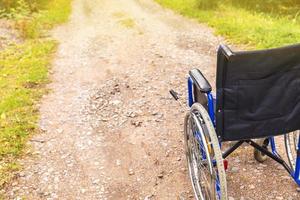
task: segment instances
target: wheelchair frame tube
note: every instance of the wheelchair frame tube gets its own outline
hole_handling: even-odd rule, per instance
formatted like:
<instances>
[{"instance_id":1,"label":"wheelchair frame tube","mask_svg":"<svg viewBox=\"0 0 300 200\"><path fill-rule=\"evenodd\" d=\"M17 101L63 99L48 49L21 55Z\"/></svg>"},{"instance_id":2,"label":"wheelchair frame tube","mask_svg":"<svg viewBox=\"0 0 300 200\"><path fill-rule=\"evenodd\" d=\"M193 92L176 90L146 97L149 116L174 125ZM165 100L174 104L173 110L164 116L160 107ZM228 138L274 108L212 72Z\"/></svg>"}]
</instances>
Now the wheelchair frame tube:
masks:
<instances>
[{"instance_id":1,"label":"wheelchair frame tube","mask_svg":"<svg viewBox=\"0 0 300 200\"><path fill-rule=\"evenodd\" d=\"M208 103L208 112L212 122L213 122L214 127L215 125L215 120L214 105L214 101L213 96L211 92L209 92L207 93Z\"/></svg>"},{"instance_id":2,"label":"wheelchair frame tube","mask_svg":"<svg viewBox=\"0 0 300 200\"><path fill-rule=\"evenodd\" d=\"M279 156L278 151L277 153L276 145L274 137L270 137L269 139L271 148L272 149L272 153L277 156Z\"/></svg>"},{"instance_id":3,"label":"wheelchair frame tube","mask_svg":"<svg viewBox=\"0 0 300 200\"><path fill-rule=\"evenodd\" d=\"M296 162L295 171L293 175L293 177L296 183L300 186L300 134L298 137L298 144L297 155Z\"/></svg>"},{"instance_id":4,"label":"wheelchair frame tube","mask_svg":"<svg viewBox=\"0 0 300 200\"><path fill-rule=\"evenodd\" d=\"M191 78L189 76L188 81L188 104L190 108L192 106L194 102L193 93L193 82Z\"/></svg>"}]
</instances>

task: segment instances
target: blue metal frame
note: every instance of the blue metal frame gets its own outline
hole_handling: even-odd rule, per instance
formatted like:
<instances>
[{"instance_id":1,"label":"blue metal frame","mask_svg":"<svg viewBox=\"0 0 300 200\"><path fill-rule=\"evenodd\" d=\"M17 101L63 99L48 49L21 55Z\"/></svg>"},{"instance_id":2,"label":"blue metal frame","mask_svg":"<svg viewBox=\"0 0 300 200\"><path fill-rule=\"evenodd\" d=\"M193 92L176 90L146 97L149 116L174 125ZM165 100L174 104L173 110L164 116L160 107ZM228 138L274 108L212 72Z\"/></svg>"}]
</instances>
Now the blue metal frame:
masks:
<instances>
[{"instance_id":1,"label":"blue metal frame","mask_svg":"<svg viewBox=\"0 0 300 200\"><path fill-rule=\"evenodd\" d=\"M300 186L300 136L299 134L298 145L297 153L296 164L295 169L292 169L292 171L290 174L293 178L296 183ZM207 95L208 103L208 113L215 127L216 123L214 104L214 100L213 96L211 92L207 92L206 95ZM191 78L189 76L188 81L188 104L190 108L195 102L194 99L193 86L193 82ZM277 151L276 145L274 137L269 137L270 147L271 145L272 154L280 158L281 157ZM218 192L219 188L216 184L216 186ZM220 145L221 147L221 142Z\"/></svg>"},{"instance_id":2,"label":"blue metal frame","mask_svg":"<svg viewBox=\"0 0 300 200\"><path fill-rule=\"evenodd\" d=\"M207 95L208 101L208 112L212 122L213 122L214 127L215 125L215 114L214 105L214 101L213 96L211 92L209 92L205 95Z\"/></svg>"},{"instance_id":3,"label":"blue metal frame","mask_svg":"<svg viewBox=\"0 0 300 200\"><path fill-rule=\"evenodd\" d=\"M274 155L279 156L278 152L277 151L276 145L274 137L269 137L270 144L272 152Z\"/></svg>"},{"instance_id":4,"label":"blue metal frame","mask_svg":"<svg viewBox=\"0 0 300 200\"><path fill-rule=\"evenodd\" d=\"M194 97L193 92L193 82L191 78L189 76L188 81L188 104L190 108L192 106L194 102L194 98L192 97Z\"/></svg>"},{"instance_id":5,"label":"blue metal frame","mask_svg":"<svg viewBox=\"0 0 300 200\"><path fill-rule=\"evenodd\" d=\"M296 183L300 186L300 134L298 140L297 156L295 170L293 175L292 175Z\"/></svg>"}]
</instances>

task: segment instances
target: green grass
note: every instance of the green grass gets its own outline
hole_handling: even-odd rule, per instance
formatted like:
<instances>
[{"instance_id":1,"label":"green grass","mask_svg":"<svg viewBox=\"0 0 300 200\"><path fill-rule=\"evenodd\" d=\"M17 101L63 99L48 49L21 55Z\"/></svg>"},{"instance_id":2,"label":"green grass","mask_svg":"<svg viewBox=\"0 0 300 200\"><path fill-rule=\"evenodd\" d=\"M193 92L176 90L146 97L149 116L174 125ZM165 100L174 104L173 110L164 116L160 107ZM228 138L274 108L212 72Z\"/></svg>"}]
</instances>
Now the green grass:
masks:
<instances>
[{"instance_id":1,"label":"green grass","mask_svg":"<svg viewBox=\"0 0 300 200\"><path fill-rule=\"evenodd\" d=\"M260 48L258 49L276 47L289 44L298 43L300 42L300 21L298 15L294 10L286 14L282 11L278 11L278 15L276 15L276 7L272 8L272 12L263 7L263 9L255 10L255 8L241 4L238 4L231 1L221 1L216 7L209 9L200 9L198 0L155 0L159 3L166 7L174 10L185 16L197 19L200 23L205 23L214 28L216 33L223 36L233 43L246 45L250 48ZM292 9L291 5L282 10ZM259 1L263 4L264 1ZM293 7L299 6L298 4Z\"/></svg>"},{"instance_id":2,"label":"green grass","mask_svg":"<svg viewBox=\"0 0 300 200\"><path fill-rule=\"evenodd\" d=\"M17 21L17 28L25 38L37 38L42 36L45 31L46 30L50 29L55 25L59 23L63 22L67 20L70 12L71 12L71 9L70 4L71 0L50 0L46 6L48 8L52 8L50 9L33 13L30 17L22 18L18 20Z\"/></svg>"},{"instance_id":3,"label":"green grass","mask_svg":"<svg viewBox=\"0 0 300 200\"><path fill-rule=\"evenodd\" d=\"M127 28L134 28L135 26L135 21L131 18L127 18L125 19L121 19L119 22L121 25Z\"/></svg>"},{"instance_id":4,"label":"green grass","mask_svg":"<svg viewBox=\"0 0 300 200\"><path fill-rule=\"evenodd\" d=\"M52 0L45 6L45 10L39 12L30 17L30 21L19 31L27 31L24 35L24 43L12 46L0 52L0 143L0 189L14 176L14 172L21 169L16 160L23 154L27 142L31 135L37 131L37 123L39 116L37 105L42 95L46 93L45 85L48 81L48 71L53 53L56 48L56 42L48 38L42 37L44 32L46 32L56 24L61 23L66 21L71 11L71 0ZM17 24L23 19L17 19Z\"/></svg>"}]
</instances>

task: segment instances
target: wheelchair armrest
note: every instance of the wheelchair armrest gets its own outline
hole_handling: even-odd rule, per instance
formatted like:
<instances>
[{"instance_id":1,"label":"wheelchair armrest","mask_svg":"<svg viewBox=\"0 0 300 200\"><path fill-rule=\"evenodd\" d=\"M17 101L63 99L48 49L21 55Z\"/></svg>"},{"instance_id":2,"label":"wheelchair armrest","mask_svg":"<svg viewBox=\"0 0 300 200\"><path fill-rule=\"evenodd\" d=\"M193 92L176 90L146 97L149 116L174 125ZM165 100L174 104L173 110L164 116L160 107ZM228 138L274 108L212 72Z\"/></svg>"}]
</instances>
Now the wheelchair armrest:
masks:
<instances>
[{"instance_id":1,"label":"wheelchair armrest","mask_svg":"<svg viewBox=\"0 0 300 200\"><path fill-rule=\"evenodd\" d=\"M210 84L204 76L199 69L193 69L189 71L189 74L192 80L195 83L196 87L201 91L199 92L206 93L211 92L212 88Z\"/></svg>"}]
</instances>

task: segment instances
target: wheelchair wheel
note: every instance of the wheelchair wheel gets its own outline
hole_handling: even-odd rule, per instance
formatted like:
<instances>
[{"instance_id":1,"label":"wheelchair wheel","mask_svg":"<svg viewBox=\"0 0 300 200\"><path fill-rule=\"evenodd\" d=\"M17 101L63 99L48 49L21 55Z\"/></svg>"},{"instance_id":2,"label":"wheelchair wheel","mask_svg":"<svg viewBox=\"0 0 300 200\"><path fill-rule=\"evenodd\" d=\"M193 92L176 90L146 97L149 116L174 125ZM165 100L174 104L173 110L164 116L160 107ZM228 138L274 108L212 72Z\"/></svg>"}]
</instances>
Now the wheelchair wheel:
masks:
<instances>
[{"instance_id":1,"label":"wheelchair wheel","mask_svg":"<svg viewBox=\"0 0 300 200\"><path fill-rule=\"evenodd\" d=\"M222 155L220 148L218 139L214 128L205 108L201 104L197 103L192 106L192 107L190 112L186 114L185 121L185 147L189 173L195 195L195 199L200 200L213 200L218 199L223 200L227 200L227 189L226 178Z\"/></svg>"},{"instance_id":2,"label":"wheelchair wheel","mask_svg":"<svg viewBox=\"0 0 300 200\"><path fill-rule=\"evenodd\" d=\"M254 149L254 152L253 152L255 160L256 160L261 163L262 163L269 157L266 155L260 151L256 149ZM267 149L268 144L268 140L267 142L265 141L269 139L265 138L263 139L259 139L256 141L257 143L258 144L266 149Z\"/></svg>"},{"instance_id":3,"label":"wheelchair wheel","mask_svg":"<svg viewBox=\"0 0 300 200\"><path fill-rule=\"evenodd\" d=\"M300 131L298 130L284 135L285 144L286 152L290 166L293 169L295 169L297 155L298 145L297 147L299 139Z\"/></svg>"}]
</instances>

